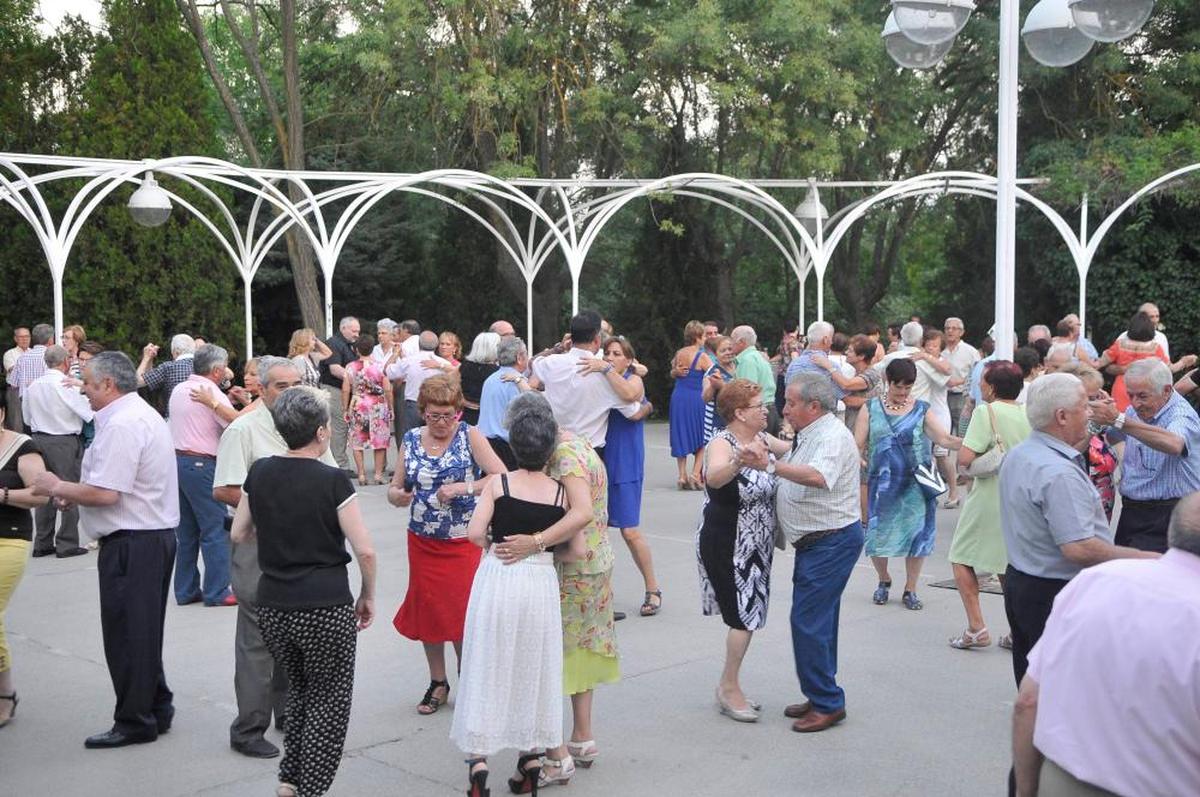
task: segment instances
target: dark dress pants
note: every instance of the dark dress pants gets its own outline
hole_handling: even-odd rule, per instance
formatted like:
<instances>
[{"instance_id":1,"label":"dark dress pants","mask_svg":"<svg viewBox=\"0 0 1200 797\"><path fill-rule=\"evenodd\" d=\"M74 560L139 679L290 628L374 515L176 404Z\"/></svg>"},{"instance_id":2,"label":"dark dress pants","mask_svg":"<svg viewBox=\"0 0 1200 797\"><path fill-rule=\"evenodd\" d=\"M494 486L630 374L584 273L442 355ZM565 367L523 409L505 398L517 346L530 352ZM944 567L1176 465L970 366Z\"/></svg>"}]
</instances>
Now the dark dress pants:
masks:
<instances>
[{"instance_id":1,"label":"dark dress pants","mask_svg":"<svg viewBox=\"0 0 1200 797\"><path fill-rule=\"evenodd\" d=\"M1167 549L1167 532L1171 515L1179 499L1172 499L1152 501L1139 501L1123 498L1121 513L1115 535L1114 544L1121 546L1128 546L1140 550L1164 553Z\"/></svg>"},{"instance_id":2,"label":"dark dress pants","mask_svg":"<svg viewBox=\"0 0 1200 797\"><path fill-rule=\"evenodd\" d=\"M1027 656L1042 634L1056 596L1069 582L1065 580L1038 577L1026 574L1009 565L1006 570L1006 578L1004 584L1004 605L1012 636L1012 659L1015 682L1019 687L1028 665Z\"/></svg>"},{"instance_id":3,"label":"dark dress pants","mask_svg":"<svg viewBox=\"0 0 1200 797\"><path fill-rule=\"evenodd\" d=\"M64 553L79 547L79 509L74 506L60 511L52 501L34 510L36 533L33 547L35 551ZM50 435L36 432L31 436L41 453L47 470L65 481L76 482L80 480L83 445L82 435Z\"/></svg>"},{"instance_id":4,"label":"dark dress pants","mask_svg":"<svg viewBox=\"0 0 1200 797\"><path fill-rule=\"evenodd\" d=\"M176 549L174 529L154 530L119 531L102 538L98 558L100 609L105 655L116 698L113 729L138 738L157 739L159 722L170 720L173 696L166 683L162 661L165 613Z\"/></svg>"}]
</instances>

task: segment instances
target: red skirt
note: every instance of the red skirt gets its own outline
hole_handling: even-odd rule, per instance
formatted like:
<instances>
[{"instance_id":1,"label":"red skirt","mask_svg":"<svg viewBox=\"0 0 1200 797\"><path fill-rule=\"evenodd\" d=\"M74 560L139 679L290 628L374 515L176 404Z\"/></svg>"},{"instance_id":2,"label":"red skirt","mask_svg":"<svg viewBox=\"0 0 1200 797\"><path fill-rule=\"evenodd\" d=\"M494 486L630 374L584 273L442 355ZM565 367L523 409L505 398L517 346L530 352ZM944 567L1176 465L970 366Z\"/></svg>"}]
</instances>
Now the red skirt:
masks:
<instances>
[{"instance_id":1,"label":"red skirt","mask_svg":"<svg viewBox=\"0 0 1200 797\"><path fill-rule=\"evenodd\" d=\"M463 638L466 612L475 573L481 558L482 550L467 539L445 540L423 537L409 531L408 538L409 583L405 598L394 618L393 625L402 636L426 643L458 642Z\"/></svg>"}]
</instances>

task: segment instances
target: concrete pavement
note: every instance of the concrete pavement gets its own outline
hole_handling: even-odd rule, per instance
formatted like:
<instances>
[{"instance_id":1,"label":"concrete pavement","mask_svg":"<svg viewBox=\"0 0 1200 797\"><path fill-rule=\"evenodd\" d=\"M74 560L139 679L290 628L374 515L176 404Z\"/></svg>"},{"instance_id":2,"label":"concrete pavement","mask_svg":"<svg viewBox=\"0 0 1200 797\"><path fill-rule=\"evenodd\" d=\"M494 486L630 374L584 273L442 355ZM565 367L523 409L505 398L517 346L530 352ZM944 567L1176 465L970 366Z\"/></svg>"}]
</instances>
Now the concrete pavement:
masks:
<instances>
[{"instance_id":1,"label":"concrete pavement","mask_svg":"<svg viewBox=\"0 0 1200 797\"><path fill-rule=\"evenodd\" d=\"M881 608L871 604L875 573L865 558L855 570L842 604L839 680L848 693L848 720L826 733L795 735L781 709L801 698L793 669L789 627L791 553L779 553L774 564L771 615L766 629L755 635L744 666L743 685L765 708L759 724L739 724L719 715L712 699L723 656L725 630L719 618L700 616L694 545L701 494L677 491L664 423L647 429L647 475L642 527L650 541L664 594L664 611L656 618L638 618L643 583L615 532L617 607L631 616L617 625L624 680L597 691L595 729L602 756L590 770L579 769L567 795L922 795L1001 794L1006 780L1013 687L1009 653L994 646L982 651L953 651L945 642L965 625L957 592L923 587L924 611L910 613L899 604L904 564L896 562L892 603ZM232 685L234 610L196 605L168 608L165 667L178 709L172 731L153 744L100 752L83 749L84 737L110 727L113 698L101 644L94 554L73 559L33 558L6 615L20 705L15 721L0 731L0 794L33 797L43 795L273 795L277 762L246 759L228 748L228 729L235 711ZM354 704L345 755L331 795L462 795L467 768L447 737L456 694L439 714L422 718L413 709L429 681L421 646L397 635L390 622L406 588L405 512L387 506L381 486L362 489L364 510L380 556L378 620L360 636ZM924 582L951 577L946 555L958 510L939 510L937 547L924 573ZM1000 596L982 596L993 639L1007 630ZM516 753L493 758L492 793L503 794Z\"/></svg>"}]
</instances>

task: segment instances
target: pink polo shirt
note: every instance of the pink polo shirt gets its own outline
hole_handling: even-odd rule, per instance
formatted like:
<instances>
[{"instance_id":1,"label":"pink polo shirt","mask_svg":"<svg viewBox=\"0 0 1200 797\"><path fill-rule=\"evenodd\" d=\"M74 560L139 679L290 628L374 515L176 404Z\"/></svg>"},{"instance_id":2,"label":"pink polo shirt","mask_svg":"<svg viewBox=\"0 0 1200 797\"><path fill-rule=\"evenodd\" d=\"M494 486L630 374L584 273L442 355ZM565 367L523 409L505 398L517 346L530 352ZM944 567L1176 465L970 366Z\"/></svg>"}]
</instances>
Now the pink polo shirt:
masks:
<instances>
[{"instance_id":1,"label":"pink polo shirt","mask_svg":"<svg viewBox=\"0 0 1200 797\"><path fill-rule=\"evenodd\" d=\"M169 401L168 422L175 449L191 451L216 457L220 437L228 422L222 420L210 406L214 399L224 406L233 407L228 398L209 378L194 374L173 389ZM207 391L210 397L209 404L193 401L190 396L191 391L198 388Z\"/></svg>"},{"instance_id":2,"label":"pink polo shirt","mask_svg":"<svg viewBox=\"0 0 1200 797\"><path fill-rule=\"evenodd\" d=\"M1040 686L1034 736L1035 748L1078 779L1116 793L1144 797L1200 794L1200 557L1172 548L1160 560L1118 560L1085 569L1057 596L1043 635L1030 653L1028 673Z\"/></svg>"}]
</instances>

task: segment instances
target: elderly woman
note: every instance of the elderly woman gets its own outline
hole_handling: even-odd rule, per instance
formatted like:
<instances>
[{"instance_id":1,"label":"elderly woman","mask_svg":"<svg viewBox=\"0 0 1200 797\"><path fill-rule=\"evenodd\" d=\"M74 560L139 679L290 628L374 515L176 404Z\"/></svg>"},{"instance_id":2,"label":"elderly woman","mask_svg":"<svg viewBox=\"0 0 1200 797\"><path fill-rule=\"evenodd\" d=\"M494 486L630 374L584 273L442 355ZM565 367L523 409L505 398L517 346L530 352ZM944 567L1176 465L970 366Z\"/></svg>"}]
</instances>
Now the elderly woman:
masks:
<instances>
[{"instance_id":1,"label":"elderly woman","mask_svg":"<svg viewBox=\"0 0 1200 797\"><path fill-rule=\"evenodd\" d=\"M978 572L994 573L1002 578L1008 563L1007 552L1000 524L1001 511L998 470L992 473L977 476L964 504L949 552L958 592L967 616L967 628L948 642L955 649L981 648L991 645L991 638L983 616L979 598ZM981 386L984 403L974 408L958 457L959 465L968 469L980 456L1000 445L1006 453L1027 437L1031 430L1023 408L1015 402L1024 385L1023 376L1019 367L1008 361L992 361L985 365Z\"/></svg>"},{"instance_id":2,"label":"elderly woman","mask_svg":"<svg viewBox=\"0 0 1200 797\"><path fill-rule=\"evenodd\" d=\"M1107 518L1111 521L1116 497L1115 473L1118 465L1119 457L1115 447L1108 441L1106 427L1089 420L1090 437L1085 455L1088 463L1089 476L1099 495ZM1087 392L1089 402L1103 399L1103 377L1099 371L1083 363L1073 363L1060 368L1058 372L1072 374L1081 380Z\"/></svg>"},{"instance_id":3,"label":"elderly woman","mask_svg":"<svg viewBox=\"0 0 1200 797\"><path fill-rule=\"evenodd\" d=\"M1124 373L1132 363L1145 358L1157 358L1170 365L1170 361L1162 346L1155 342L1155 325L1147 313L1139 311L1129 321L1126 334L1118 338L1101 356L1096 365L1098 370L1103 372L1106 368L1117 375L1112 387L1111 395L1119 411L1123 413L1130 403L1125 386Z\"/></svg>"},{"instance_id":4,"label":"elderly woman","mask_svg":"<svg viewBox=\"0 0 1200 797\"><path fill-rule=\"evenodd\" d=\"M880 579L872 600L879 606L888 603L891 581L888 569L888 557L905 557L906 580L902 600L906 609L919 610L924 606L917 594L917 584L924 560L932 551L935 537L936 496L927 496L916 478L916 468L932 464L930 440L947 449L959 450L962 440L950 435L946 428L930 414L927 402L912 399L911 393L916 377L916 364L909 358L899 358L889 362L885 370L885 395L867 402L867 412L860 412L855 431L856 442L868 464L868 522L865 546Z\"/></svg>"},{"instance_id":5,"label":"elderly woman","mask_svg":"<svg viewBox=\"0 0 1200 797\"><path fill-rule=\"evenodd\" d=\"M288 447L286 455L261 458L248 471L230 535L238 545L256 537L260 575L256 594L258 618L264 640L275 661L286 670L289 682L284 730L284 755L280 762L277 796L320 795L328 790L338 769L349 719L353 687L357 632L370 626L373 620L376 558L355 491L344 471L317 461L328 449L330 437L328 398L319 389L302 387L283 392L270 410L276 428ZM357 600L351 594L347 571L347 540L358 562L362 583Z\"/></svg>"},{"instance_id":6,"label":"elderly woman","mask_svg":"<svg viewBox=\"0 0 1200 797\"><path fill-rule=\"evenodd\" d=\"M487 757L505 748L522 750L510 787L515 792L535 791L540 772L540 751L562 744L562 685L563 637L558 578L552 565L557 550L578 533L592 517L590 496L582 479L569 482L575 495L566 494L565 485L543 473L557 442L557 425L547 400L537 392L517 396L508 407L506 423L517 468L493 480L483 492L468 527L468 539L486 551L518 537L528 538L519 558L510 548L504 564L494 549L486 552L473 580L466 619L460 691L450 736L468 756L470 796L487 795Z\"/></svg>"},{"instance_id":7,"label":"elderly woman","mask_svg":"<svg viewBox=\"0 0 1200 797\"><path fill-rule=\"evenodd\" d=\"M756 722L759 717L756 705L745 696L739 681L740 668L754 631L765 627L769 598L771 564L773 560L775 475L748 467L750 456L767 446L765 432L768 414L759 385L747 379L734 379L721 390L717 405L727 423L706 449L705 462L706 497L696 540L703 615L720 614L728 629L724 667L715 696L720 712L738 722Z\"/></svg>"},{"instance_id":8,"label":"elderly woman","mask_svg":"<svg viewBox=\"0 0 1200 797\"><path fill-rule=\"evenodd\" d=\"M704 326L700 321L688 321L684 331L685 346L677 351L673 359L671 374L675 381L669 404L669 427L671 452L677 463L678 471L677 485L680 490L702 489L701 472L705 438L704 432L705 402L703 395L705 375L714 363L704 350ZM690 476L687 466L688 455L695 455Z\"/></svg>"},{"instance_id":9,"label":"elderly woman","mask_svg":"<svg viewBox=\"0 0 1200 797\"><path fill-rule=\"evenodd\" d=\"M82 364L79 358L80 348L83 343L87 341L86 331L81 325L76 324L64 327L61 339L61 344L67 351L69 355L69 375L77 380L82 378Z\"/></svg>"},{"instance_id":10,"label":"elderly woman","mask_svg":"<svg viewBox=\"0 0 1200 797\"><path fill-rule=\"evenodd\" d=\"M315 387L319 387L319 367L321 362L331 356L332 352L325 342L318 338L311 328L301 328L293 332L289 344L288 358L292 360L300 368L304 385Z\"/></svg>"},{"instance_id":11,"label":"elderly woman","mask_svg":"<svg viewBox=\"0 0 1200 797\"><path fill-rule=\"evenodd\" d=\"M471 349L466 358L459 366L459 377L462 388L463 404L463 420L471 426L478 425L480 402L483 386L487 378L498 370L498 350L500 335L493 332L483 332L476 336Z\"/></svg>"},{"instance_id":12,"label":"elderly woman","mask_svg":"<svg viewBox=\"0 0 1200 797\"><path fill-rule=\"evenodd\" d=\"M399 633L423 644L430 672L430 683L416 710L421 714L433 714L446 702L450 689L446 674L444 647L450 641L461 663L465 616L472 582L480 560L480 550L467 539L467 526L480 491L485 488L486 480L475 481L477 467L489 474L504 473L505 468L482 433L460 419L463 399L457 380L446 376L434 376L423 382L418 395L418 409L426 425L407 430L399 446L395 474L388 490L388 501L396 507L411 507L408 541L409 582L406 596L392 622Z\"/></svg>"},{"instance_id":13,"label":"elderly woman","mask_svg":"<svg viewBox=\"0 0 1200 797\"><path fill-rule=\"evenodd\" d=\"M460 367L462 355L462 344L456 333L449 331L443 331L438 338L437 354L441 357L446 360L455 368Z\"/></svg>"},{"instance_id":14,"label":"elderly woman","mask_svg":"<svg viewBox=\"0 0 1200 797\"><path fill-rule=\"evenodd\" d=\"M4 616L10 599L24 573L33 536L33 523L31 509L45 505L48 498L33 495L31 484L46 469L42 456L29 437L4 428L5 408L0 403L0 728L7 724L15 713L18 701L12 678L12 660L5 633Z\"/></svg>"},{"instance_id":15,"label":"elderly woman","mask_svg":"<svg viewBox=\"0 0 1200 797\"><path fill-rule=\"evenodd\" d=\"M367 485L363 452L368 449L373 450L375 485L385 484L384 474L387 450L392 433L392 382L386 378L383 365L371 357L375 342L371 335L362 335L353 343L358 359L346 365L342 391L342 403L351 442L351 447L358 474L359 485Z\"/></svg>"}]
</instances>

